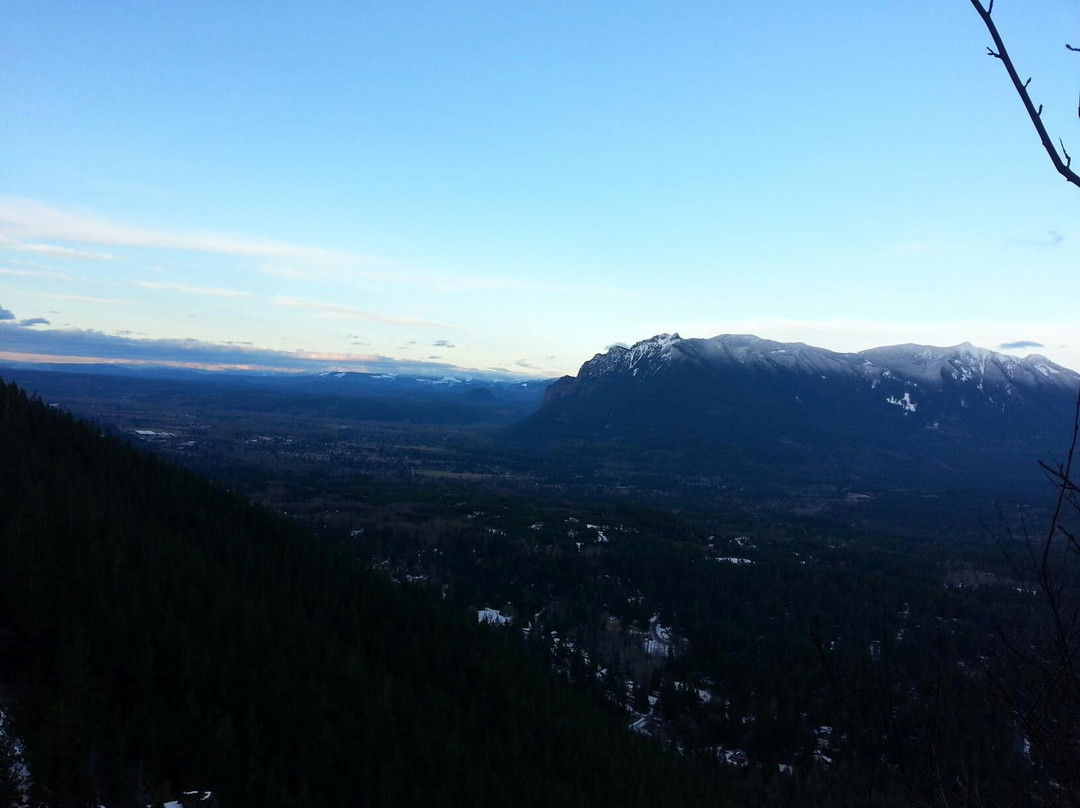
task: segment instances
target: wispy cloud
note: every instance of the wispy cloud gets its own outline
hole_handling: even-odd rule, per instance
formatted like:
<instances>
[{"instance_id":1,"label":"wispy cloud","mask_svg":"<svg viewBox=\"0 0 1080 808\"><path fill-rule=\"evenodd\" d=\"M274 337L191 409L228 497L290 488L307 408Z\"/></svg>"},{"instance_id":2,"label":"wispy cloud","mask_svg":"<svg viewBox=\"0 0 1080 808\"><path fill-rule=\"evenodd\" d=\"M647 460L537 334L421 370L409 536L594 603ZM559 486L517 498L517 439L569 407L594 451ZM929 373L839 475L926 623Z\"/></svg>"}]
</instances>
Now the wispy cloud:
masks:
<instances>
[{"instance_id":1,"label":"wispy cloud","mask_svg":"<svg viewBox=\"0 0 1080 808\"><path fill-rule=\"evenodd\" d=\"M432 343L433 347L454 348L457 347L448 340L441 339Z\"/></svg>"},{"instance_id":2,"label":"wispy cloud","mask_svg":"<svg viewBox=\"0 0 1080 808\"><path fill-rule=\"evenodd\" d=\"M429 376L474 375L480 371L443 362L402 359L376 354L273 350L237 344L211 343L193 339L137 339L90 330L21 328L14 322L0 322L0 360L11 362L48 362L64 364L101 363L196 368L208 370L247 370L281 372L318 372L326 370L346 370L375 373L404 373Z\"/></svg>"},{"instance_id":3,"label":"wispy cloud","mask_svg":"<svg viewBox=\"0 0 1080 808\"><path fill-rule=\"evenodd\" d=\"M35 270L0 268L0 275L23 277L33 277L47 279L69 281L74 280L71 276L64 273L45 270Z\"/></svg>"},{"instance_id":4,"label":"wispy cloud","mask_svg":"<svg viewBox=\"0 0 1080 808\"><path fill-rule=\"evenodd\" d=\"M258 270L267 276L305 282L316 280L318 279L318 274L311 271L293 266L264 265Z\"/></svg>"},{"instance_id":5,"label":"wispy cloud","mask_svg":"<svg viewBox=\"0 0 1080 808\"><path fill-rule=\"evenodd\" d=\"M127 304L131 301L120 299L89 296L38 292L35 296L51 299L100 304Z\"/></svg>"},{"instance_id":6,"label":"wispy cloud","mask_svg":"<svg viewBox=\"0 0 1080 808\"><path fill-rule=\"evenodd\" d=\"M525 278L505 278L486 276L458 275L440 275L427 273L423 278L419 278L427 287L440 292L515 292L564 293L574 291L574 287L563 284L557 284Z\"/></svg>"},{"instance_id":7,"label":"wispy cloud","mask_svg":"<svg viewBox=\"0 0 1080 808\"><path fill-rule=\"evenodd\" d=\"M160 291L175 291L193 295L234 299L249 298L253 296L249 293L237 290L218 288L195 287L180 283L141 281L135 281L132 285L148 289Z\"/></svg>"},{"instance_id":8,"label":"wispy cloud","mask_svg":"<svg viewBox=\"0 0 1080 808\"><path fill-rule=\"evenodd\" d=\"M996 347L1000 350L1013 350L1033 348L1045 348L1044 344L1036 341L1028 340L1019 340L1017 341L1001 343Z\"/></svg>"},{"instance_id":9,"label":"wispy cloud","mask_svg":"<svg viewBox=\"0 0 1080 808\"><path fill-rule=\"evenodd\" d=\"M148 248L258 259L252 269L266 275L299 282L326 282L345 283L356 289L362 284L417 287L427 292L451 293L499 293L572 294L606 299L639 296L639 290L551 282L544 279L506 275L486 276L403 267L393 259L354 251L304 245L227 232L134 225L92 212L65 210L36 200L0 195L0 245L63 257L99 260L122 257L122 249ZM116 254L41 242L40 240L78 245L101 245L115 248Z\"/></svg>"},{"instance_id":10,"label":"wispy cloud","mask_svg":"<svg viewBox=\"0 0 1080 808\"><path fill-rule=\"evenodd\" d=\"M29 327L37 325L48 325L51 323L48 319L41 317L33 317L35 318L30 318L19 321L18 325L21 327Z\"/></svg>"},{"instance_id":11,"label":"wispy cloud","mask_svg":"<svg viewBox=\"0 0 1080 808\"><path fill-rule=\"evenodd\" d=\"M86 261L107 261L116 259L114 255L106 253L83 250L60 245L40 243L21 243L8 239L2 239L0 245L21 252L32 253Z\"/></svg>"},{"instance_id":12,"label":"wispy cloud","mask_svg":"<svg viewBox=\"0 0 1080 808\"><path fill-rule=\"evenodd\" d=\"M447 328L453 328L454 326L413 317L401 317L384 315L360 309L356 307L344 304L317 301L285 296L275 296L270 301L276 305L288 308L301 309L318 312L326 316L369 321L391 324Z\"/></svg>"},{"instance_id":13,"label":"wispy cloud","mask_svg":"<svg viewBox=\"0 0 1080 808\"><path fill-rule=\"evenodd\" d=\"M96 214L66 211L37 201L16 197L0 197L0 232L8 241L26 238L42 238L79 243L152 248L287 260L309 260L339 264L373 264L375 259L359 254L257 238L237 234L197 230L165 230L126 224Z\"/></svg>"},{"instance_id":14,"label":"wispy cloud","mask_svg":"<svg viewBox=\"0 0 1080 808\"><path fill-rule=\"evenodd\" d=\"M1051 229L1047 233L1045 237L1039 238L1016 238L1012 239L1013 243L1019 246L1033 247L1038 248L1052 248L1057 246L1065 240L1066 236L1059 231Z\"/></svg>"},{"instance_id":15,"label":"wispy cloud","mask_svg":"<svg viewBox=\"0 0 1080 808\"><path fill-rule=\"evenodd\" d=\"M16 318L13 312L2 307L0 307L0 321L4 321L15 320Z\"/></svg>"}]
</instances>

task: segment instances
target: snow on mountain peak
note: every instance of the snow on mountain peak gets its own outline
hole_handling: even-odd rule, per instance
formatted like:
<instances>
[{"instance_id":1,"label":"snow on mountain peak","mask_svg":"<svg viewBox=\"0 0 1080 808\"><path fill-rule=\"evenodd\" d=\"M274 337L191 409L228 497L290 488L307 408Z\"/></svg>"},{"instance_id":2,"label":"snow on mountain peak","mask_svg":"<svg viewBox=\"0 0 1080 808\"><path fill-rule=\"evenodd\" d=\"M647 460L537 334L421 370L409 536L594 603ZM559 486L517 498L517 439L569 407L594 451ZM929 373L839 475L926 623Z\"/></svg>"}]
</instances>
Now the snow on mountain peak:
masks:
<instances>
[{"instance_id":1,"label":"snow on mountain peak","mask_svg":"<svg viewBox=\"0 0 1080 808\"><path fill-rule=\"evenodd\" d=\"M959 384L972 384L981 390L985 385L990 384L1011 388L1018 383L1048 383L1058 386L1076 386L1080 379L1080 375L1056 365L1044 357L1032 355L1021 359L965 343L944 348L908 344L871 349L857 354L872 361L876 365L890 369L893 374L925 384L937 386L950 381Z\"/></svg>"},{"instance_id":2,"label":"snow on mountain peak","mask_svg":"<svg viewBox=\"0 0 1080 808\"><path fill-rule=\"evenodd\" d=\"M1075 388L1080 382L1080 375L1037 355L1020 359L975 346L969 342L947 347L907 344L881 347L854 353L840 353L799 343L780 343L746 334L725 334L706 339L683 339L679 335L665 333L637 342L632 346L616 345L583 365L578 377L596 379L605 375L627 373L637 379L646 379L677 360L688 360L717 368L728 366L741 367L771 374L790 373L825 378L856 377L869 381L872 387L885 383L939 390L948 385L969 386L984 396L1012 395L1024 386ZM898 401L904 401L902 391L897 393Z\"/></svg>"},{"instance_id":3,"label":"snow on mountain peak","mask_svg":"<svg viewBox=\"0 0 1080 808\"><path fill-rule=\"evenodd\" d=\"M682 341L678 333L670 334L664 333L637 343L629 349L632 358L631 367L647 356L670 358L673 347Z\"/></svg>"},{"instance_id":4,"label":"snow on mountain peak","mask_svg":"<svg viewBox=\"0 0 1080 808\"><path fill-rule=\"evenodd\" d=\"M594 377L615 372L630 371L635 377L644 370L655 372L661 365L670 362L683 340L677 333L670 334L664 333L638 342L628 348L623 345L612 345L606 353L596 355L582 366L578 377Z\"/></svg>"}]
</instances>

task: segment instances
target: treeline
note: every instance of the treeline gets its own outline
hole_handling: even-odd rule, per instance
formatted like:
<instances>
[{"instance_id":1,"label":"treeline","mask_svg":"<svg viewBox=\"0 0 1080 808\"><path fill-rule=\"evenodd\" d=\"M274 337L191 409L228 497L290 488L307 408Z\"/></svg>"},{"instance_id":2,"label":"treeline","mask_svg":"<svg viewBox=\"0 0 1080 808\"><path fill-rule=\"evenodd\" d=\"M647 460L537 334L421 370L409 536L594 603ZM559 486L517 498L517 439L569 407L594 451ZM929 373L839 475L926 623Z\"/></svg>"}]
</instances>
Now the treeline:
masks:
<instances>
[{"instance_id":1,"label":"treeline","mask_svg":"<svg viewBox=\"0 0 1080 808\"><path fill-rule=\"evenodd\" d=\"M603 681L608 697L647 712L650 693L663 724L657 735L693 756L715 760L721 751L740 750L763 782L788 781L808 806L844 798L865 804L942 804L979 785L1000 804L1027 804L1015 791L1030 785L1031 771L1014 735L1001 721L987 675L998 643L994 627L1015 622L1031 597L1006 578L992 586L953 590L942 585L943 558L973 557L982 566L1000 562L1000 550L933 546L829 523L800 522L759 524L750 538L732 539L745 528L733 522L722 530L694 520L694 513L656 510L640 503L610 502L587 505L469 494L465 489L446 498L444 530L433 539L425 529L432 517L426 510L410 530L404 507L400 524L371 526L347 540L357 553L403 577L412 574L460 605L509 607L518 627L531 624L529 642L579 682ZM671 659L646 660L639 636L655 613L678 639ZM608 541L600 541L588 522L605 522ZM730 556L744 556L749 563L729 564ZM465 516L454 522L451 507ZM562 644L553 649L552 631Z\"/></svg>"},{"instance_id":2,"label":"treeline","mask_svg":"<svg viewBox=\"0 0 1080 808\"><path fill-rule=\"evenodd\" d=\"M589 698L558 683L516 645L446 610L433 596L398 588L362 570L346 550L315 540L276 516L24 395L15 385L0 385L0 694L15 719L36 782L51 806L142 805L194 788L213 790L223 806L423 805L428 806L716 805L751 784L724 784L712 773L627 735L620 723Z\"/></svg>"}]
</instances>

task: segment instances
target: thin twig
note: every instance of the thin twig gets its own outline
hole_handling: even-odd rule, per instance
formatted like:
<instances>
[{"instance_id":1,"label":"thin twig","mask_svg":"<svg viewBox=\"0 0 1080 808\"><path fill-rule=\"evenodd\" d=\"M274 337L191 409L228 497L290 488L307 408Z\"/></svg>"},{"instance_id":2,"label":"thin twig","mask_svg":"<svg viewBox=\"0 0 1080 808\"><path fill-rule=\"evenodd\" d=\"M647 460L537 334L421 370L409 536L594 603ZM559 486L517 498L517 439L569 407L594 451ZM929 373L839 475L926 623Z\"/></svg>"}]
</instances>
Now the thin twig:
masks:
<instances>
[{"instance_id":1,"label":"thin twig","mask_svg":"<svg viewBox=\"0 0 1080 808\"><path fill-rule=\"evenodd\" d=\"M970 0L973 6L983 21L993 40L996 50L987 47L988 54L998 59L1003 63L1012 82L1039 136L1041 141L1055 168L1069 183L1080 187L1080 178L1062 158L1049 135L1041 119L1041 105L1037 110L1027 91L1027 84L1020 79L991 15L993 8L992 0L987 8L983 6L981 0ZM1079 50L1068 46L1072 50Z\"/></svg>"}]
</instances>

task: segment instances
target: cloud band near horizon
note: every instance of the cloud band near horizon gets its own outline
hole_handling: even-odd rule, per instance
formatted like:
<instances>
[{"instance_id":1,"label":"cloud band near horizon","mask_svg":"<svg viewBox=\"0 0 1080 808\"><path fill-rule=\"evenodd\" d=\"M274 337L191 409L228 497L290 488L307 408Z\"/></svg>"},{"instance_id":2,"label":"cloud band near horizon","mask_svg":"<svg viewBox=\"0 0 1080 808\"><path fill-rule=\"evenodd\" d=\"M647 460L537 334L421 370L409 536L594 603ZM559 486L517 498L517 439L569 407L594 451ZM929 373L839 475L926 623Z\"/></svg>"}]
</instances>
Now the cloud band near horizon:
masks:
<instances>
[{"instance_id":1,"label":"cloud band near horizon","mask_svg":"<svg viewBox=\"0 0 1080 808\"><path fill-rule=\"evenodd\" d=\"M504 370L496 375L489 369L466 368L446 362L400 359L379 354L325 353L303 350L285 351L238 344L214 343L193 339L141 339L89 330L71 329L42 329L27 327L44 323L4 320L0 325L0 360L8 362L42 364L125 364L135 366L162 366L221 371L226 370L274 373L312 373L332 370L375 373L407 373L422 376L457 376L495 375L528 379L527 374Z\"/></svg>"}]
</instances>

